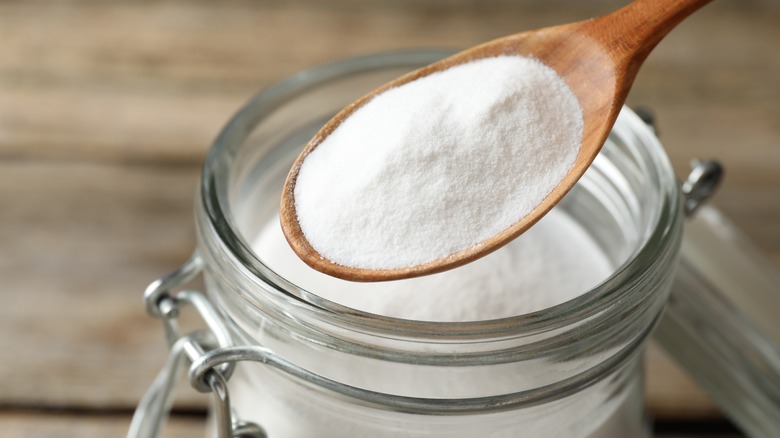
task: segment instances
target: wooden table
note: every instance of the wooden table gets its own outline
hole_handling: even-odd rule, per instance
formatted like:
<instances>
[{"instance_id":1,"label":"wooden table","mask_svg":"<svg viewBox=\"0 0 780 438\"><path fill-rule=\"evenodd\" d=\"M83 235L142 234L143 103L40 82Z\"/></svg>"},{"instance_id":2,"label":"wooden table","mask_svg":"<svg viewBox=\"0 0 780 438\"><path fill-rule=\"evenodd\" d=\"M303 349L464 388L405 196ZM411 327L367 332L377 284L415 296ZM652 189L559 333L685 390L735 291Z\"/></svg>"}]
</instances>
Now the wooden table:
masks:
<instances>
[{"instance_id":1,"label":"wooden table","mask_svg":"<svg viewBox=\"0 0 780 438\"><path fill-rule=\"evenodd\" d=\"M163 362L164 352L160 326L145 314L140 297L146 284L185 260L193 248L193 197L203 156L222 125L257 90L304 67L347 56L408 47L463 47L516 31L585 18L607 12L623 1L461 0L255 1L0 1L0 357L0 435L19 437L121 436L126 431L133 408ZM715 202L780 266L780 6L772 0L715 1L677 29L655 50L638 79L628 102L650 106L657 114L661 136L680 176L686 174L689 159L716 157L727 166L727 179ZM657 349L650 348L647 397L649 409L660 425L659 436L735 436L711 401ZM201 436L205 399L192 391L181 391L169 436Z\"/></svg>"}]
</instances>

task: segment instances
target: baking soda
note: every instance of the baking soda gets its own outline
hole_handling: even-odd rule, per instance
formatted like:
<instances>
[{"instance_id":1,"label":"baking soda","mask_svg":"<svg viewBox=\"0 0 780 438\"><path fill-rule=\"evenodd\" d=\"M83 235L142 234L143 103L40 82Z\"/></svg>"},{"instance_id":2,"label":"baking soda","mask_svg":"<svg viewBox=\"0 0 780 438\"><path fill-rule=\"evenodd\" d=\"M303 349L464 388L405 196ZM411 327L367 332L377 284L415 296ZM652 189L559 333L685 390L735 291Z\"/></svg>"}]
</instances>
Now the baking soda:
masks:
<instances>
[{"instance_id":1,"label":"baking soda","mask_svg":"<svg viewBox=\"0 0 780 438\"><path fill-rule=\"evenodd\" d=\"M579 152L583 126L581 110L573 93L555 72L534 59L517 56L501 56L464 63L386 91L359 108L308 155L301 166L294 193L299 224L308 242L324 257L340 265L368 269L396 269L430 262L480 244L522 219L544 199L570 170Z\"/></svg>"},{"instance_id":2,"label":"baking soda","mask_svg":"<svg viewBox=\"0 0 780 438\"><path fill-rule=\"evenodd\" d=\"M517 239L487 256L453 270L429 276L381 283L355 283L337 279L312 269L298 258L286 242L277 218L270 221L263 229L254 242L253 249L263 262L281 276L296 285L331 301L356 309L385 316L426 321L455 322L487 320L520 315L544 309L572 299L595 286L608 277L613 270L613 266L598 245L582 227L566 213L558 209L553 210Z\"/></svg>"},{"instance_id":3,"label":"baking soda","mask_svg":"<svg viewBox=\"0 0 780 438\"><path fill-rule=\"evenodd\" d=\"M386 316L425 321L453 322L482 321L525 314L560 304L578 296L596 286L614 271L614 265L591 235L569 214L558 206L523 235L489 255L456 269L429 276L379 283L357 283L341 280L316 271L300 260L286 242L277 217L271 218L254 239L253 250L263 263L288 281L321 297L351 308ZM610 378L553 403L564 415L556 415L544 405L464 417L460 424L458 418L445 416L439 424L434 417L381 411L367 412L333 399L326 391L315 391L267 367L239 367L232 381L231 397L241 417L262 424L271 436L298 437L361 437L388 438L397 436L607 438L633 437L642 426L642 393L640 376L630 380L630 389L616 393ZM337 355L337 359L329 358L330 351L315 350L322 357L316 361L317 373L342 382L387 393L439 398L499 394L510 388L539 386L546 377L532 368L523 368L534 373L520 373L509 364L492 366L476 379L477 370L468 370L467 378L450 380L430 379L430 367L411 365L400 376L394 365L351 354ZM562 359L560 363L543 361L538 364L541 369L571 366ZM285 341L266 336L271 348L286 349ZM450 368L440 372L458 375Z\"/></svg>"}]
</instances>

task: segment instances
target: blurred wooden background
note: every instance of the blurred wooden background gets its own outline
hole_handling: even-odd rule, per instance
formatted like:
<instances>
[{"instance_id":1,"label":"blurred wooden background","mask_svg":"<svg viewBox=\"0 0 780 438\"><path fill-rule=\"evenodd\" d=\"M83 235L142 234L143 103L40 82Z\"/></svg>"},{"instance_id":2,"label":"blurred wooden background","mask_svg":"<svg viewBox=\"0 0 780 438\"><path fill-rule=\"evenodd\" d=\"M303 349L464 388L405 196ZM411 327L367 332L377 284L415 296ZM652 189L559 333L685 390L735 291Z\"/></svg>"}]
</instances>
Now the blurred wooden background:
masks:
<instances>
[{"instance_id":1,"label":"blurred wooden background","mask_svg":"<svg viewBox=\"0 0 780 438\"><path fill-rule=\"evenodd\" d=\"M254 92L303 68L347 56L392 49L419 47L461 48L518 31L592 17L615 9L626 1L459 0L145 1L0 1L0 435L19 437L123 436L133 408L163 362L165 353L160 325L145 315L140 296L146 284L185 260L193 248L193 197L203 156L222 125ZM780 3L772 0L715 1L680 26L650 56L629 98L630 104L649 106L656 113L661 135L679 175L685 175L690 158L719 158L727 168L727 178L715 201L780 267ZM665 436L735 436L706 395L657 350L650 349L647 401ZM205 397L190 391L180 391L170 436L201 436Z\"/></svg>"}]
</instances>

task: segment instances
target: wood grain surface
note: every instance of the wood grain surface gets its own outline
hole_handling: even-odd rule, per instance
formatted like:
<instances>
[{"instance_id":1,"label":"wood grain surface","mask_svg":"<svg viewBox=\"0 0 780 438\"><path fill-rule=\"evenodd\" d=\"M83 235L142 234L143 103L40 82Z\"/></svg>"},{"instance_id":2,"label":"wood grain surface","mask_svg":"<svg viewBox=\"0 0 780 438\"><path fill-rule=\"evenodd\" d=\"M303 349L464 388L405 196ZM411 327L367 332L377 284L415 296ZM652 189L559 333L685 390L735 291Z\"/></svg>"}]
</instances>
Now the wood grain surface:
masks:
<instances>
[{"instance_id":1,"label":"wood grain surface","mask_svg":"<svg viewBox=\"0 0 780 438\"><path fill-rule=\"evenodd\" d=\"M160 326L144 313L140 295L147 283L183 262L193 249L193 198L203 156L222 125L254 92L302 68L350 55L412 47L466 47L507 34L603 14L625 3L618 1L471 0L204 1L17 1L0 1L0 365L0 435L20 437L118 436L125 433L132 409L162 363L165 353ZM629 97L629 104L649 106L656 113L661 137L680 176L685 175L690 158L719 158L727 168L727 180L714 201L780 267L780 64L780 5L772 0L715 1L673 31L649 57ZM720 413L703 392L656 348L649 348L647 397L650 413L661 421L719 421ZM172 436L199 436L203 420L190 414L205 409L205 398L192 391L181 391L176 408L188 414L174 418Z\"/></svg>"}]
</instances>

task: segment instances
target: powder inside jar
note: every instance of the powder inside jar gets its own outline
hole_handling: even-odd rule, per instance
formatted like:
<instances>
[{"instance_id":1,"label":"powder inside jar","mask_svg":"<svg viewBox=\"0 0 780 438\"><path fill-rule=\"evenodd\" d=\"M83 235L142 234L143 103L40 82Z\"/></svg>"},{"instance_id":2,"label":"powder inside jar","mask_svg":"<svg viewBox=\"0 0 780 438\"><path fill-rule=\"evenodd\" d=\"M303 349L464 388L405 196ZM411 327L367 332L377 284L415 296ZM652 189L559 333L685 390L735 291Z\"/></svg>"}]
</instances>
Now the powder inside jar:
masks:
<instances>
[{"instance_id":1,"label":"powder inside jar","mask_svg":"<svg viewBox=\"0 0 780 438\"><path fill-rule=\"evenodd\" d=\"M294 190L297 219L306 238L318 254L340 265L366 269L396 269L434 261L478 245L522 219L544 199L570 170L579 152L583 123L581 110L573 93L555 72L534 59L517 56L503 56L472 61L423 77L378 95L353 113L304 159Z\"/></svg>"},{"instance_id":2,"label":"powder inside jar","mask_svg":"<svg viewBox=\"0 0 780 438\"><path fill-rule=\"evenodd\" d=\"M278 274L294 284L331 301L356 309L385 316L424 321L455 322L489 320L525 314L554 306L574 298L605 280L613 270L612 264L592 237L570 216L559 209L553 209L550 213L517 239L485 257L453 270L429 276L381 283L356 283L340 280L314 270L299 259L285 241L277 217L270 221L262 230L254 241L253 250L264 263Z\"/></svg>"}]
</instances>

